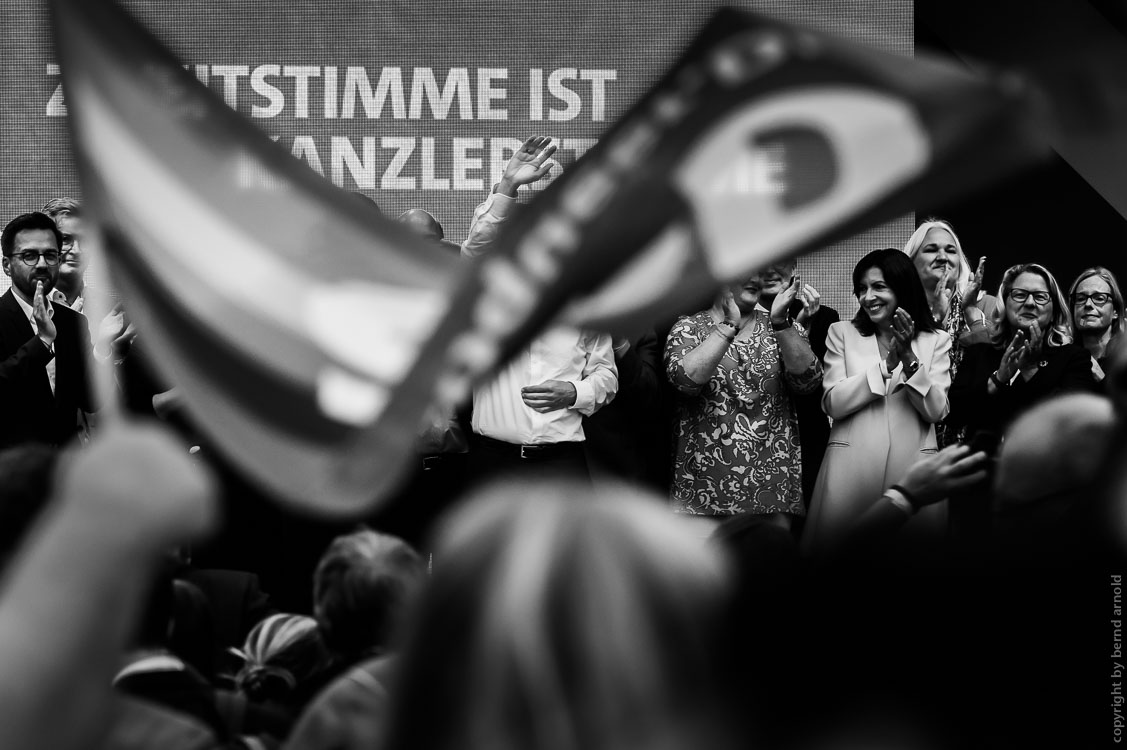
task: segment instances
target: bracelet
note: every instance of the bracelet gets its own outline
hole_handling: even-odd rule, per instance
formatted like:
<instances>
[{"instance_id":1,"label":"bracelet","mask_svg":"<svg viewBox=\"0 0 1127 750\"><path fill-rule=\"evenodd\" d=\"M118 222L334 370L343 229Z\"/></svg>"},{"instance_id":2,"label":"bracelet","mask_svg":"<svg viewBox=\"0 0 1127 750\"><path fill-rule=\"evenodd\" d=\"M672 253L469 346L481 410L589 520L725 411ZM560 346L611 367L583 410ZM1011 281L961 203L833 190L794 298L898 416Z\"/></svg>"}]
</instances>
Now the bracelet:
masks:
<instances>
[{"instance_id":1,"label":"bracelet","mask_svg":"<svg viewBox=\"0 0 1127 750\"><path fill-rule=\"evenodd\" d=\"M738 325L726 319L725 319L720 321L715 325L722 325L730 327L732 329L733 335L739 330Z\"/></svg>"},{"instance_id":2,"label":"bracelet","mask_svg":"<svg viewBox=\"0 0 1127 750\"><path fill-rule=\"evenodd\" d=\"M1004 382L999 378L997 369L994 372L990 374L989 378L994 384L998 389L1002 389L1008 386L1008 383Z\"/></svg>"},{"instance_id":3,"label":"bracelet","mask_svg":"<svg viewBox=\"0 0 1127 750\"><path fill-rule=\"evenodd\" d=\"M777 332L785 330L793 327L792 321L788 318L784 323L777 323L772 320L771 323L772 329Z\"/></svg>"},{"instance_id":4,"label":"bracelet","mask_svg":"<svg viewBox=\"0 0 1127 750\"><path fill-rule=\"evenodd\" d=\"M714 328L714 332L716 333L726 340L729 344L733 343L736 337L734 333L730 335L724 333L722 329L721 330L718 325Z\"/></svg>"},{"instance_id":5,"label":"bracelet","mask_svg":"<svg viewBox=\"0 0 1127 750\"><path fill-rule=\"evenodd\" d=\"M902 497L897 497L893 495L887 495L893 504L912 515L918 510L918 505L916 497L902 486L898 484L893 484L888 491L897 493Z\"/></svg>"}]
</instances>

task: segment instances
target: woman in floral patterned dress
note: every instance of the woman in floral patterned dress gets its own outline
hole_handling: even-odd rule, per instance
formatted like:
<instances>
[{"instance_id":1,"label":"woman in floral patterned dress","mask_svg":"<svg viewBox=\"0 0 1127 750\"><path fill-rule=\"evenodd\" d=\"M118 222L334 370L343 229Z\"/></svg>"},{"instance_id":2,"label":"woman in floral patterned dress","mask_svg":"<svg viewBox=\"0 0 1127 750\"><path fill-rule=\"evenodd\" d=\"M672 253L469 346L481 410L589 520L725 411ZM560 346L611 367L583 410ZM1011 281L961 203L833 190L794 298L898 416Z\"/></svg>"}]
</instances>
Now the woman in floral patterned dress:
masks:
<instances>
[{"instance_id":1,"label":"woman in floral patterned dress","mask_svg":"<svg viewBox=\"0 0 1127 750\"><path fill-rule=\"evenodd\" d=\"M678 320L668 336L665 359L668 377L680 395L673 478L671 492L677 511L693 515L723 517L744 513L766 514L789 529L792 516L804 515L797 419L789 394L815 392L821 387L822 367L810 348L805 332L790 317L791 302L802 298L804 287L799 277L774 298L770 312L760 304L761 281L757 276L740 285L725 290L711 309Z\"/></svg>"}]
</instances>

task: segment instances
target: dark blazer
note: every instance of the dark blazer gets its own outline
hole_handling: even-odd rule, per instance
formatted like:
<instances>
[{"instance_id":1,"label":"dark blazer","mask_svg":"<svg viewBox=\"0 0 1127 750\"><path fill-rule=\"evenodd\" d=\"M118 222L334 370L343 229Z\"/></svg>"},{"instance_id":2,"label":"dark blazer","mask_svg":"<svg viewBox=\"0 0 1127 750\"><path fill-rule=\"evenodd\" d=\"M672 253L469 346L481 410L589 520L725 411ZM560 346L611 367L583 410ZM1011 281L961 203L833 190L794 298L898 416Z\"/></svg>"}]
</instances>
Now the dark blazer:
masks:
<instances>
[{"instance_id":1,"label":"dark blazer","mask_svg":"<svg viewBox=\"0 0 1127 750\"><path fill-rule=\"evenodd\" d=\"M967 348L949 394L950 412L945 423L956 428L967 426L967 436L972 438L978 431L989 431L999 436L1015 417L1037 403L1058 394L1073 391L1098 392L1098 386L1093 375L1091 357L1083 347L1073 344L1057 347L1044 347L1038 373L1028 381L1019 376L1012 385L1003 388L993 395L988 394L987 383L990 375L998 369L1004 351L989 344L977 344Z\"/></svg>"},{"instance_id":2,"label":"dark blazer","mask_svg":"<svg viewBox=\"0 0 1127 750\"><path fill-rule=\"evenodd\" d=\"M791 394L799 426L799 437L802 454L802 480L804 501L808 508L820 468L824 458L830 431L829 421L821 405L822 389L809 394ZM823 305L807 322L808 340L813 351L823 365L825 361L827 336L829 327L840 320L839 314L834 308ZM801 303L796 302L791 309L793 317L802 309Z\"/></svg>"},{"instance_id":3,"label":"dark blazer","mask_svg":"<svg viewBox=\"0 0 1127 750\"><path fill-rule=\"evenodd\" d=\"M74 437L78 429L77 410L94 411L87 369L87 353L90 349L89 325L85 317L60 304L55 304L53 320L57 330L54 356L39 340L10 288L0 298L0 430L0 449L32 440L60 446ZM56 389L53 396L45 368L53 355L56 363Z\"/></svg>"},{"instance_id":4,"label":"dark blazer","mask_svg":"<svg viewBox=\"0 0 1127 750\"><path fill-rule=\"evenodd\" d=\"M663 346L655 330L651 329L633 340L624 355L616 356L619 384L618 391L613 400L591 416L584 419L585 448L589 464L627 480L660 487L670 469L668 461L668 427L662 423L660 406L662 375L661 357Z\"/></svg>"}]
</instances>

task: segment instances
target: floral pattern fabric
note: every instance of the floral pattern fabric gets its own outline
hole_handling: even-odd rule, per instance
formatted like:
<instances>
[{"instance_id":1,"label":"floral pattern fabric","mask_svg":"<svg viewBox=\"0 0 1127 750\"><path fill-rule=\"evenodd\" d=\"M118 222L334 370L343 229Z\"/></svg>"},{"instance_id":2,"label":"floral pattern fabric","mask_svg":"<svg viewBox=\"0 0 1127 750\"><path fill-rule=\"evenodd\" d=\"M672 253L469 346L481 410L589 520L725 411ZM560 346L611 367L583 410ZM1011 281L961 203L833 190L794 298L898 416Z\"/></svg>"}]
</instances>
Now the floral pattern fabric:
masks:
<instances>
[{"instance_id":1,"label":"floral pattern fabric","mask_svg":"<svg viewBox=\"0 0 1127 750\"><path fill-rule=\"evenodd\" d=\"M766 311L757 310L751 336L733 341L707 384L695 384L685 375L681 360L711 334L715 324L708 310L679 320L669 334L665 355L667 376L680 394L671 496L677 511L703 515L731 515L747 512L761 514L780 512L804 516L801 476L801 456L797 418L790 394L806 394L820 390L823 370L815 357L809 370L800 374L786 373ZM807 333L796 325L803 338Z\"/></svg>"},{"instance_id":2,"label":"floral pattern fabric","mask_svg":"<svg viewBox=\"0 0 1127 750\"><path fill-rule=\"evenodd\" d=\"M952 296L946 319L941 324L941 329L946 331L951 337L952 343L949 351L950 371L951 383L955 378L959 365L963 359L965 347L960 344L960 337L969 331L962 312L962 295L956 290ZM963 437L963 430L950 427L943 422L935 424L937 444L940 450L952 444L958 443Z\"/></svg>"}]
</instances>

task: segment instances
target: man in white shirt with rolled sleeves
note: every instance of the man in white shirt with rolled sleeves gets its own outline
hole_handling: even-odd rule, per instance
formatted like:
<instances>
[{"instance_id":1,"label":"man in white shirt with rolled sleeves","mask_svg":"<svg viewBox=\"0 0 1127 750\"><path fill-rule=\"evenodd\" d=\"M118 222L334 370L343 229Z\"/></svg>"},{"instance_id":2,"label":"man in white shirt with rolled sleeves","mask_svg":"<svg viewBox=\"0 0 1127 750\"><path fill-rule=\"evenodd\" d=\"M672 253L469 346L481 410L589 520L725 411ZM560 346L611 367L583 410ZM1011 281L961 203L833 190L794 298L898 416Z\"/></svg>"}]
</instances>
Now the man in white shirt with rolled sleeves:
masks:
<instances>
[{"instance_id":1,"label":"man in white shirt with rolled sleeves","mask_svg":"<svg viewBox=\"0 0 1127 750\"><path fill-rule=\"evenodd\" d=\"M560 474L585 479L589 478L584 448L583 416L589 416L612 400L618 388L618 376L610 335L566 327L552 327L539 335L496 374L492 381L474 390L471 426L474 435L471 458L475 477L513 471ZM525 141L506 166L502 178L486 201L475 210L473 223L461 252L472 259L485 254L502 224L513 212L519 187L536 182L548 173L547 159L557 149L548 137L534 136Z\"/></svg>"}]
</instances>

